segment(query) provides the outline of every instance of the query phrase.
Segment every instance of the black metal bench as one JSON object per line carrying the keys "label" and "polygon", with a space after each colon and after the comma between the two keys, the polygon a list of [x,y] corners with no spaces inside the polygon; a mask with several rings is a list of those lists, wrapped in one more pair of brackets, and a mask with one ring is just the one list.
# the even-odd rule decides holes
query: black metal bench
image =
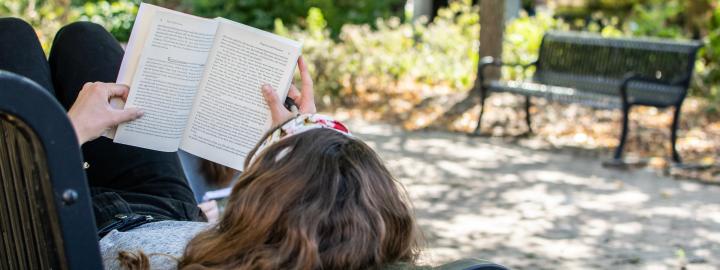
{"label": "black metal bench", "polygon": [[[526,121],[529,131],[532,132],[529,109],[531,105],[530,97],[539,97],[566,103],[578,103],[596,108],[611,109],[621,109],[623,113],[622,131],[619,144],[616,149],[612,163],[622,163],[623,150],[628,131],[628,120],[630,109],[634,105],[651,106],[660,108],[675,107],[671,132],[672,160],[677,163],[682,162],[676,148],[677,132],[681,106],[686,96],[694,67],[697,52],[701,45],[697,42],[683,42],[654,39],[605,38],[594,34],[575,32],[549,32],[544,35],[537,61],[527,65],[511,64],[505,63],[491,57],[482,58],[479,65],[477,87],[476,91],[480,91],[481,109],[475,133],[480,133],[485,100],[493,92],[509,92],[526,96],[525,105]],[[488,66],[520,66],[524,69],[532,66],[536,67],[533,77],[526,81],[485,80],[483,73]]]}
{"label": "black metal bench", "polygon": [[49,93],[33,81],[15,74],[0,70],[0,269],[102,269],[102,265],[88,187],[82,165],[81,154],[74,131],[64,109]]}

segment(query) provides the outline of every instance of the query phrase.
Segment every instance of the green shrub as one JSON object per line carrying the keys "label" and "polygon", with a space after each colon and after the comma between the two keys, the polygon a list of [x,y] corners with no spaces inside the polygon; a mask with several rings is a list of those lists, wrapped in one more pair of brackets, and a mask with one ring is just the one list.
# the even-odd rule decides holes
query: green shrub
{"label": "green shrub", "polygon": [[[567,30],[571,27],[562,20],[556,19],[546,14],[541,13],[532,17],[522,14],[516,19],[507,24],[504,35],[503,52],[503,61],[510,63],[527,64],[531,63],[537,59],[539,50],[544,33],[550,30]],[[530,74],[525,74],[521,68],[513,67],[506,67],[503,71],[504,76],[511,78],[518,79],[528,76]]]}
{"label": "green shrub", "polygon": [[357,25],[344,25],[337,40],[332,39],[320,9],[311,9],[308,15],[308,27],[292,27],[288,29],[280,22],[276,23],[275,32],[301,41],[304,45],[303,54],[310,64],[317,83],[319,95],[326,96],[325,100],[341,97],[341,90],[358,91],[389,91],[401,81],[414,81],[419,83],[435,85],[442,84],[465,90],[471,86],[474,78],[474,70],[478,60],[477,49],[479,30],[479,13],[477,7],[470,5],[469,1],[457,1],[439,12],[438,16],[432,24],[416,23],[402,23],[399,18],[377,19],[375,30],[367,24]]}
{"label": "green shrub", "polygon": [[54,35],[58,29],[68,22],[76,20],[78,13],[66,5],[61,4],[59,0],[42,1],[20,0],[0,0],[0,13],[3,16],[9,16],[22,18],[35,28],[42,47],[47,52],[51,46]]}
{"label": "green shrub", "polygon": [[[331,38],[319,9],[311,9],[308,15],[308,27],[285,27],[280,21],[276,22],[275,32],[299,40],[304,44],[303,53],[311,66],[320,96],[325,96],[324,100],[338,100],[342,102],[352,102],[354,96],[367,92],[385,93],[396,91],[398,84],[407,81],[425,85],[445,86],[456,91],[466,91],[473,86],[478,61],[479,31],[479,9],[468,0],[451,2],[449,7],[439,10],[438,15],[433,22],[402,23],[400,18],[378,19],[375,30],[368,25],[345,25],[336,41]],[[524,14],[508,24],[506,30],[503,58],[510,62],[530,63],[536,59],[543,33],[551,29],[569,29],[569,24],[545,14],[531,17]],[[518,70],[509,69],[503,74],[516,78],[524,75]]]}
{"label": "green shrub", "polygon": [[[338,40],[332,40],[324,22],[309,23],[310,27],[276,28],[276,32],[301,40],[305,44],[304,55],[311,62],[323,95],[333,98],[341,97],[343,89],[356,92],[360,90],[391,91],[401,81],[412,81],[428,85],[446,85],[459,91],[466,91],[473,84],[478,57],[479,12],[477,6],[472,6],[469,1],[453,1],[449,8],[441,9],[437,18],[431,23],[403,23],[396,18],[378,20],[376,30],[366,25],[347,25],[343,27]],[[671,2],[635,7],[633,16],[622,21],[616,17],[604,18],[588,22],[579,20],[569,23],[542,13],[532,16],[523,14],[506,25],[503,49],[503,59],[508,62],[529,63],[536,59],[543,34],[549,30],[578,30],[596,32],[604,36],[655,36],[678,39],[686,39],[683,29],[674,23],[678,15],[678,2]],[[706,46],[701,50],[691,94],[720,102],[720,69],[718,65],[720,53],[720,11],[715,11],[711,33],[705,39]],[[528,76],[532,70],[526,71],[516,68],[504,68],[503,76],[519,79]],[[322,17],[321,10],[313,9],[308,16],[308,23]]]}
{"label": "green shrub", "polygon": [[[446,86],[459,91],[466,91],[473,83],[478,59],[479,9],[468,0],[451,1],[450,7],[441,9],[433,22],[402,22],[394,8],[405,0],[378,1],[284,0],[275,1],[245,0],[154,0],[149,2],[183,9],[187,12],[209,17],[222,16],[266,29],[274,28],[277,33],[301,40],[304,44],[304,55],[310,63],[322,94],[330,98],[345,96],[342,91],[394,91],[398,83],[410,81],[417,84]],[[550,29],[592,31],[607,36],[651,36],[687,40],[691,35],[681,24],[686,16],[686,2],[678,0],[595,0],[587,2],[593,12],[590,20],[572,18],[569,22],[541,13],[531,17],[523,14],[506,25],[503,58],[507,62],[528,63],[536,59],[542,35]],[[44,49],[48,50],[54,34],[61,25],[77,20],[89,20],[103,25],[120,41],[127,41],[137,9],[138,0],[74,0],[69,2],[58,0],[40,1],[18,0],[0,1],[0,13],[23,18],[35,26]],[[699,25],[705,46],[700,50],[691,95],[704,97],[720,105],[720,4],[715,2],[711,18],[705,24]],[[516,68],[505,68],[503,75],[517,79],[530,74]],[[633,7],[621,15],[609,15],[614,11],[602,9],[613,4]]]}
{"label": "green shrub", "polygon": [[307,1],[289,0],[268,1],[264,0],[186,0],[186,4],[196,14],[209,17],[223,17],[263,29],[269,30],[274,27],[274,20],[279,18],[285,23],[292,25],[305,25],[304,17],[309,9],[313,7],[318,8],[323,11],[331,33],[336,36],[343,25],[349,23],[358,24],[373,23],[378,18],[385,18],[402,15],[402,5],[406,2],[402,0],[386,0],[382,1],[370,0],[311,0]]}
{"label": "green shrub", "polygon": [[684,10],[683,3],[676,0],[670,0],[658,4],[642,5],[638,5],[634,6],[632,15],[626,24],[626,31],[635,36],[651,36],[665,38],[685,38],[682,26],[679,22]]}
{"label": "green shrub", "polygon": [[87,2],[81,6],[76,8],[79,14],[79,20],[90,21],[102,25],[117,39],[122,42],[128,41],[138,8],[138,3],[134,0],[118,0],[109,2],[104,0],[100,1],[92,2]]}
{"label": "green shrub", "polygon": [[700,54],[701,58],[698,62],[696,76],[692,93],[698,96],[706,97],[712,104],[716,104],[711,109],[716,113],[720,112],[720,5],[714,10],[713,15],[709,23],[709,27],[710,31],[704,40],[705,46],[701,49]]}

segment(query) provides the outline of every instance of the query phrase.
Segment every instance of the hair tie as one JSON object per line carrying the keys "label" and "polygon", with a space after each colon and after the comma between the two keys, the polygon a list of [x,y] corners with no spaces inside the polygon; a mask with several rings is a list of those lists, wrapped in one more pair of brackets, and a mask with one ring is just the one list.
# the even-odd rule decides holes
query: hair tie
{"label": "hair tie", "polygon": [[353,136],[345,125],[329,116],[318,114],[301,114],[285,123],[271,132],[258,148],[251,159],[251,162],[254,162],[255,158],[266,148],[275,143],[287,137],[305,132],[310,130],[319,129],[328,129],[336,131],[347,136]]}

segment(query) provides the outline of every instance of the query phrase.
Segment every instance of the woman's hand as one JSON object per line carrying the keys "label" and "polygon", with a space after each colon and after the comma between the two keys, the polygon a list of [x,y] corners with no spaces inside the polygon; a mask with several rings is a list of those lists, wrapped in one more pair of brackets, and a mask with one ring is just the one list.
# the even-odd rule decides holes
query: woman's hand
{"label": "woman's hand", "polygon": [[[316,113],[316,109],[313,91],[313,82],[303,58],[301,56],[298,60],[298,66],[301,77],[301,89],[299,90],[292,84],[287,95],[299,106],[299,111],[301,114]],[[272,126],[275,127],[286,122],[288,120],[295,116],[295,115],[283,106],[285,100],[281,101],[274,89],[268,85],[263,85],[262,88],[263,95],[270,109],[272,117]]]}
{"label": "woman's hand", "polygon": [[142,116],[143,112],[139,108],[119,109],[112,108],[109,101],[112,97],[120,97],[126,101],[130,89],[126,85],[94,82],[96,83],[86,83],[80,92],[75,102],[69,111],[68,115],[78,137],[79,143],[81,145],[102,135],[105,131],[122,123],[134,120]]}
{"label": "woman's hand", "polygon": [[219,220],[220,214],[218,205],[216,200],[210,200],[212,201],[207,201],[200,204],[197,206],[200,208],[207,218],[209,223],[215,223]]}

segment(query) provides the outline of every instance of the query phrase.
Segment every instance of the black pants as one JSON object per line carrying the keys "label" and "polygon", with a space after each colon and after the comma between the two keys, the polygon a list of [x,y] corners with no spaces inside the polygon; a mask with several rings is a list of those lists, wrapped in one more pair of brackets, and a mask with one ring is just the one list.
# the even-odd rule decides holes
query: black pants
{"label": "black pants", "polygon": [[[133,225],[119,226],[128,223],[123,217],[142,216],[151,216],[153,220],[185,220],[200,221],[206,219],[197,206],[192,192],[188,185],[176,153],[164,153],[115,143],[103,137],[84,144],[82,148],[84,159],[90,166],[86,171],[89,185],[92,193],[96,224],[100,230],[111,228],[127,229]],[[57,33],[47,60],[34,31],[31,26],[21,20],[13,18],[0,18],[0,69],[16,73],[31,79],[38,83],[54,95],[66,110],[71,107],[85,82],[114,82],[117,76],[124,52],[117,41],[104,29],[96,24],[85,22],[73,23],[64,27]]]}

